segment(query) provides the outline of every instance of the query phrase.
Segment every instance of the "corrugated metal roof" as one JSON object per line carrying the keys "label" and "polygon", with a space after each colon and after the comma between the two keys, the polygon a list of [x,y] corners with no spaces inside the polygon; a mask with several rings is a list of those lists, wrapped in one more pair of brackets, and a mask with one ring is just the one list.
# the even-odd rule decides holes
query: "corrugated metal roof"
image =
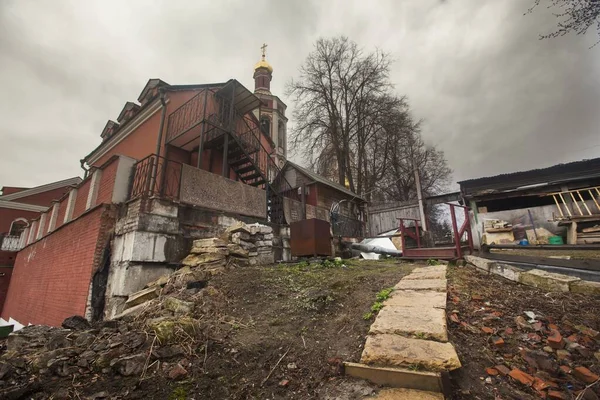
{"label": "corrugated metal roof", "polygon": [[484,191],[494,192],[512,190],[518,189],[534,185],[548,185],[600,177],[600,158],[585,160],[562,164],[558,164],[547,168],[536,169],[493,176],[467,180],[458,182],[461,188],[461,192],[466,195]]}

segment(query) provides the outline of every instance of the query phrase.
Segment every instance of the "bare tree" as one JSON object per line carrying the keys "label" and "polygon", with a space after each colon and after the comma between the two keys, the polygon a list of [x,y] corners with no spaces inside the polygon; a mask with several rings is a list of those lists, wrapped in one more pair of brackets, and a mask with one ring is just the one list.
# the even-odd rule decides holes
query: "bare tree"
{"label": "bare tree", "polygon": [[[294,114],[296,125],[291,136],[293,147],[308,159],[313,167],[324,157],[334,156],[337,164],[337,181],[344,186],[348,178],[351,189],[355,190],[354,178],[352,174],[352,141],[356,139],[356,132],[362,116],[360,108],[364,106],[366,98],[372,98],[390,91],[389,74],[390,60],[388,54],[378,51],[365,54],[356,44],[345,37],[317,40],[314,50],[310,53],[300,71],[300,78],[289,82],[286,93],[291,96],[296,103]],[[320,151],[327,148],[325,154]]]}
{"label": "bare tree", "polygon": [[552,38],[562,36],[570,33],[574,33],[578,35],[582,35],[586,33],[591,26],[595,25],[598,33],[600,36],[600,0],[535,0],[534,4],[529,11],[530,12],[542,4],[546,4],[549,9],[553,10],[555,15],[559,19],[557,31],[541,36],[541,38]]}
{"label": "bare tree", "polygon": [[395,95],[389,79],[390,60],[387,54],[381,52],[365,53],[353,42],[344,37],[329,39],[319,39],[300,70],[300,78],[288,83],[287,92],[296,101],[294,116],[297,123],[291,134],[292,145],[311,165],[317,172],[344,185],[347,183],[351,190],[371,201],[404,201],[417,199],[414,169],[418,170],[424,195],[438,194],[447,188],[451,173],[443,153],[432,146],[426,146],[421,137],[420,122],[414,121],[406,98]]}

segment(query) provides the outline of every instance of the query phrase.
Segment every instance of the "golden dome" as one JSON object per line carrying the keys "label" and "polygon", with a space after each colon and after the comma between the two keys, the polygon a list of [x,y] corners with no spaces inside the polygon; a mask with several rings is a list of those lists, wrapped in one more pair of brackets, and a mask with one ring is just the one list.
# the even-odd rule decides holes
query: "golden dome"
{"label": "golden dome", "polygon": [[271,74],[273,71],[273,67],[265,60],[264,55],[262,59],[262,60],[255,64],[255,65],[254,69],[256,70],[260,68],[266,68]]}

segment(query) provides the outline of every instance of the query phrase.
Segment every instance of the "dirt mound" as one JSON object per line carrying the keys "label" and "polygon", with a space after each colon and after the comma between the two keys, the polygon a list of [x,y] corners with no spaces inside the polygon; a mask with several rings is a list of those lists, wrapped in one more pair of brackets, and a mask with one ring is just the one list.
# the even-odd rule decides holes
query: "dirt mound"
{"label": "dirt mound", "polygon": [[[242,266],[243,260],[235,263],[227,257],[224,265],[216,267],[213,261],[186,267],[151,284],[149,290],[155,290],[151,298],[133,306],[118,320],[100,322],[87,327],[79,317],[64,321],[71,329],[36,326],[27,327],[10,336],[0,354],[0,399],[251,399],[318,398],[335,400],[361,398],[374,392],[373,388],[362,382],[355,382],[340,376],[341,360],[358,361],[369,325],[362,317],[370,308],[378,291],[395,283],[413,267],[399,264],[374,262],[357,265],[307,264],[271,266]],[[205,246],[196,246],[196,255],[206,254],[197,249]]]}

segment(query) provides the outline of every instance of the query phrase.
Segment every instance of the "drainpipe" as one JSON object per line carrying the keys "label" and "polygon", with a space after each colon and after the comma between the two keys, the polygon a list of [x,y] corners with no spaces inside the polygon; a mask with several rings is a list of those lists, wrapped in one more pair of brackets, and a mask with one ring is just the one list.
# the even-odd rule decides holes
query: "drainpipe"
{"label": "drainpipe", "polygon": [[81,159],[80,161],[80,165],[81,167],[84,171],[84,175],[83,179],[87,178],[89,172],[89,168],[86,168],[85,165],[85,159]]}
{"label": "drainpipe", "polygon": [[159,89],[160,96],[160,100],[162,105],[162,109],[159,127],[159,132],[156,149],[155,153],[159,156],[160,156],[161,149],[161,145],[163,133],[164,124],[166,113],[166,107],[165,92],[163,88]]}
{"label": "drainpipe", "polygon": [[[159,88],[160,99],[162,106],[161,116],[159,126],[159,130],[156,148],[155,152],[156,156],[156,160],[153,160],[152,166],[152,170],[151,195],[153,195],[155,191],[157,183],[156,181],[157,175],[157,171],[160,160],[161,147],[164,127],[164,123],[166,114],[167,106],[166,108],[165,92],[163,88]],[[163,170],[166,166],[166,161],[163,165]],[[164,180],[164,172],[162,175]]]}

